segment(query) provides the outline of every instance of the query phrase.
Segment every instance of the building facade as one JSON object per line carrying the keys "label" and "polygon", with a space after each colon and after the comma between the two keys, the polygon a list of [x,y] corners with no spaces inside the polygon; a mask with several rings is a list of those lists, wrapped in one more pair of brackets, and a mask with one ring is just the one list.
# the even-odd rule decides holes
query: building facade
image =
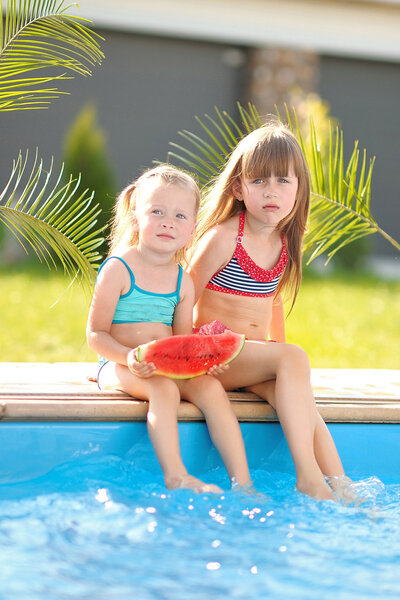
{"label": "building facade", "polygon": [[[253,101],[261,114],[274,113],[274,103],[281,105],[300,89],[305,94],[315,92],[330,105],[331,114],[338,119],[344,131],[346,150],[350,151],[356,138],[369,157],[376,156],[373,183],[372,211],[380,226],[398,240],[400,236],[400,192],[395,175],[400,157],[398,141],[400,134],[399,104],[400,94],[400,2],[390,1],[270,0],[249,0],[245,3],[233,0],[228,4],[222,0],[204,0],[200,3],[177,0],[154,0],[147,2],[136,0],[81,0],[79,15],[91,19],[97,31],[105,38],[102,46],[105,56],[103,64],[95,69],[92,78],[69,81],[64,88],[72,93],[54,102],[47,111],[0,113],[0,127],[3,151],[0,157],[0,183],[9,175],[12,162],[20,149],[34,153],[36,146],[46,162],[54,155],[56,164],[61,163],[63,142],[67,130],[83,106],[90,102],[97,106],[100,125],[106,133],[110,161],[114,166],[120,186],[124,186],[155,160],[166,160],[170,141],[179,142],[178,130],[198,131],[195,115],[213,114],[215,105],[235,115],[236,102]],[[396,257],[397,251],[382,238],[374,236],[374,254]]]}

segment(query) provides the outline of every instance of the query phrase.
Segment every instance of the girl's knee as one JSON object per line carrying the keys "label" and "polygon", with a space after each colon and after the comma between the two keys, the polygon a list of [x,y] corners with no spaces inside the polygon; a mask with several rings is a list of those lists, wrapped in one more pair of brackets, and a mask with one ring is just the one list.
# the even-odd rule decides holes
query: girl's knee
{"label": "girl's knee", "polygon": [[308,356],[306,352],[300,347],[296,345],[292,344],[285,344],[282,360],[283,364],[287,364],[289,366],[296,366],[302,368],[306,370],[310,370],[310,364]]}
{"label": "girl's knee", "polygon": [[187,399],[193,403],[198,404],[202,403],[203,404],[215,401],[217,399],[226,398],[226,394],[221,383],[213,376],[204,375],[199,377],[194,378],[188,381],[186,393]]}
{"label": "girl's knee", "polygon": [[203,395],[209,395],[213,393],[220,393],[223,389],[222,385],[215,377],[208,375],[204,375],[199,377],[194,378],[189,381],[190,392]]}
{"label": "girl's knee", "polygon": [[175,381],[166,377],[157,376],[151,378],[147,380],[148,384],[148,393],[150,401],[156,401],[169,402],[180,403],[180,394],[179,390]]}

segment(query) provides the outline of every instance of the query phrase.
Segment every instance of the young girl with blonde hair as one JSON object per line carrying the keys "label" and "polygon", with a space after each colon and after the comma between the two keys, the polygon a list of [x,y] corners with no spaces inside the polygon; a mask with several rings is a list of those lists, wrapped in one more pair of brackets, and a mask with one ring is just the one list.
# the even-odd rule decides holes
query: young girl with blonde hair
{"label": "young girl with blonde hair", "polygon": [[309,173],[301,147],[292,132],[277,120],[272,120],[243,138],[232,153],[225,167],[206,195],[203,214],[197,232],[197,241],[189,270],[195,284],[196,300],[194,323],[198,327],[217,318],[233,331],[246,334],[245,347],[228,370],[217,376],[226,390],[240,388],[257,393],[275,407],[288,443],[295,464],[298,490],[319,499],[333,499],[343,480],[344,471],[333,440],[316,407],[312,391],[308,358],[301,348],[285,343],[285,335],[282,293],[286,292],[291,298],[292,308],[299,288],[302,274],[302,244],[309,212],[310,194]]}
{"label": "young girl with blonde hair", "polygon": [[220,492],[220,487],[207,484],[188,474],[180,456],[177,417],[180,399],[184,398],[198,406],[204,414],[211,437],[225,464],[231,481],[241,486],[248,485],[250,477],[240,428],[224,389],[220,383],[212,374],[224,370],[216,366],[208,375],[186,380],[174,380],[154,374],[155,364],[137,361],[135,352],[138,345],[175,334],[191,334],[194,297],[194,287],[190,277],[177,262],[194,234],[200,198],[198,187],[191,177],[173,167],[165,165],[146,171],[137,181],[125,188],[117,199],[111,237],[111,252],[100,268],[88,317],[87,338],[89,346],[101,356],[97,380],[100,389],[121,390],[135,397],[149,402],[147,419],[149,435],[164,475],[167,488],[187,487],[199,492]]}

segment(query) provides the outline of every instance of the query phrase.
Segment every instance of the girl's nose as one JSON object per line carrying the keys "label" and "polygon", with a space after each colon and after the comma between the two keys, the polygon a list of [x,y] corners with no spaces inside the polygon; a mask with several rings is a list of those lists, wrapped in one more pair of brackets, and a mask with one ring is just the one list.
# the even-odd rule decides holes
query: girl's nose
{"label": "girl's nose", "polygon": [[265,190],[264,195],[266,197],[277,197],[277,194],[271,186],[270,186]]}
{"label": "girl's nose", "polygon": [[265,197],[269,197],[277,195],[276,194],[276,187],[273,179],[272,178],[268,178],[265,182],[263,190],[263,194]]}

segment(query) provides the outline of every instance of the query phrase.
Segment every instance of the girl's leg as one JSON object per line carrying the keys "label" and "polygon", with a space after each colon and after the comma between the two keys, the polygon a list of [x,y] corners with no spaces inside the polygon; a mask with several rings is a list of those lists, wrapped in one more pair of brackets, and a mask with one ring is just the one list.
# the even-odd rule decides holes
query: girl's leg
{"label": "girl's leg", "polygon": [[131,373],[127,367],[110,362],[102,368],[101,381],[102,389],[115,389],[126,392],[132,396],[149,402],[149,407],[147,415],[147,425],[150,439],[164,475],[165,484],[168,489],[183,488],[190,488],[197,492],[214,492],[218,493],[222,490],[216,486],[207,484],[189,475],[183,463],[180,452],[177,418],[177,413],[180,401],[180,394],[175,382],[165,377],[154,376],[150,378],[140,378]]}
{"label": "girl's leg", "polygon": [[317,410],[317,422],[314,437],[314,452],[321,470],[325,476],[332,477],[341,477],[345,474],[343,466],[333,439],[326,424]]}
{"label": "girl's leg", "polygon": [[243,439],[238,421],[225,391],[218,380],[210,376],[205,376],[187,380],[182,380],[178,383],[182,396],[197,406],[204,414],[211,438],[224,463],[231,481],[241,486],[248,486],[250,482],[250,477]]}
{"label": "girl's leg", "polygon": [[[344,476],[344,470],[340,458],[333,440],[328,428],[318,411],[313,400],[313,404],[315,408],[317,421],[314,433],[314,451],[316,459],[321,470],[325,476]],[[248,390],[254,392],[269,403],[276,411],[279,417],[281,410],[282,397],[277,400],[275,390],[275,380],[271,380],[252,386],[248,386]],[[293,399],[289,400],[293,403]]]}
{"label": "girl's leg", "polygon": [[295,465],[297,477],[297,486],[300,491],[320,499],[333,499],[333,495],[325,480],[314,454],[314,436],[317,424],[317,419],[314,400],[311,387],[309,366],[307,356],[300,348],[287,344],[270,344],[248,340],[245,344],[244,348],[237,358],[232,362],[230,368],[218,377],[226,389],[233,389],[239,387],[246,387],[255,391],[256,385],[270,379],[276,378],[275,389],[276,405],[279,409],[279,418]]}

